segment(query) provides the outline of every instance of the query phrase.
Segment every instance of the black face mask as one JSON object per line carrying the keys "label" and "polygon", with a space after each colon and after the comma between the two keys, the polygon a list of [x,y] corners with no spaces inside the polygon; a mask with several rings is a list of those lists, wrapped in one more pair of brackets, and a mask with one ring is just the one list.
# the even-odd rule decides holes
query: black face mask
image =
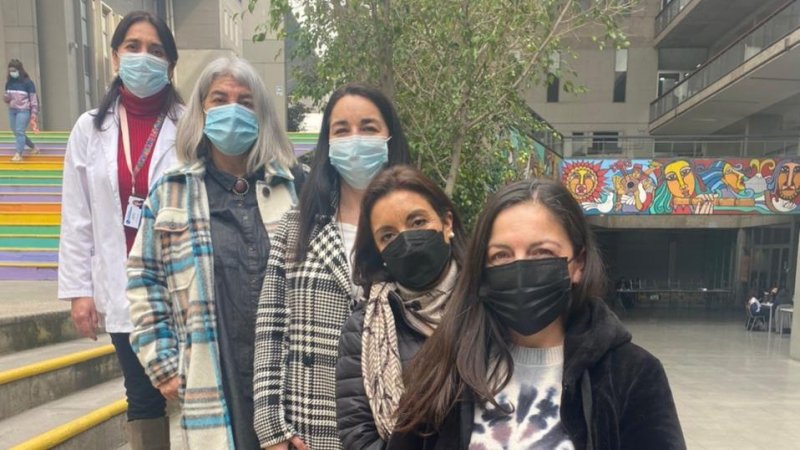
{"label": "black face mask", "polygon": [[428,229],[406,231],[398,234],[392,242],[382,251],[381,255],[387,270],[394,280],[403,286],[413,290],[422,290],[437,281],[450,259],[451,253],[450,245],[444,241],[443,232]]}
{"label": "black face mask", "polygon": [[484,269],[484,280],[480,289],[480,297],[495,314],[503,325],[525,336],[533,335],[545,328],[563,314],[569,303],[572,283],[568,270],[568,260],[564,258],[549,258],[536,260],[520,260],[504,265]]}

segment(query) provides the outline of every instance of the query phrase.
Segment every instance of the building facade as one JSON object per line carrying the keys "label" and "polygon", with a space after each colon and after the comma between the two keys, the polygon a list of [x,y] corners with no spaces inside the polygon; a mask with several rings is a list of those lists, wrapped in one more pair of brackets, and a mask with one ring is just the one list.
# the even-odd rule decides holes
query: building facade
{"label": "building facade", "polygon": [[[278,114],[285,123],[286,113],[285,76],[282,47],[283,42],[268,34],[263,41],[254,43],[252,37],[259,23],[266,22],[269,0],[260,1],[253,14],[242,14],[248,4],[239,0],[1,0],[0,5],[1,24],[0,37],[0,60],[20,59],[36,83],[41,102],[40,127],[46,130],[69,130],[79,115],[97,105],[114,76],[111,60],[110,41],[116,26],[126,13],[136,10],[147,10],[164,19],[173,30],[179,50],[179,62],[176,68],[175,81],[179,92],[188,94],[205,64],[217,56],[234,55],[245,57],[257,67],[269,91],[274,97]],[[8,121],[0,121],[0,129],[8,130]]]}
{"label": "building facade", "polygon": [[[632,42],[629,48],[599,50],[587,36],[577,36],[569,43],[578,58],[568,63],[588,93],[573,96],[548,85],[525,93],[530,105],[565,136],[562,179],[582,204],[598,234],[612,280],[635,280],[635,285],[655,291],[719,290],[727,293],[735,305],[743,305],[748,291],[784,286],[798,296],[797,268],[800,207],[800,0],[644,0],[622,23]],[[792,351],[800,359],[800,338]]]}

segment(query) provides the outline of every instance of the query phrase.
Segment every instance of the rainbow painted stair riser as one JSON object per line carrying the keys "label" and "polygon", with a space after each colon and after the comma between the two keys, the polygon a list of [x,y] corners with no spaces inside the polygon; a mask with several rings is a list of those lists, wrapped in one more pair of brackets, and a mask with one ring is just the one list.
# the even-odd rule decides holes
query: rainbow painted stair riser
{"label": "rainbow painted stair riser", "polygon": [[[63,163],[69,132],[35,132],[28,135],[39,150],[39,154],[34,155],[27,151],[23,154],[23,161],[18,163],[9,161],[14,154],[14,136],[9,132],[0,132],[0,280],[53,280],[57,278],[57,261]],[[313,150],[317,139],[317,133],[290,133],[289,137],[298,156]]]}
{"label": "rainbow painted stair riser", "polygon": [[14,153],[13,139],[9,133],[0,132],[0,280],[53,280],[57,278],[58,243],[60,218],[62,171],[68,132],[30,134],[39,151],[37,156],[25,151],[22,163],[11,163],[10,158]]}

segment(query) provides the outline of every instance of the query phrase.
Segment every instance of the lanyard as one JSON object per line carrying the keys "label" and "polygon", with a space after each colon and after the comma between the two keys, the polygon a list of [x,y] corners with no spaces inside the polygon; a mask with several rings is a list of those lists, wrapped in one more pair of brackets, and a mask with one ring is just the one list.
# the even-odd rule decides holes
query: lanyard
{"label": "lanyard", "polygon": [[122,134],[124,154],[125,154],[127,167],[131,175],[131,187],[132,185],[131,195],[135,196],[135,189],[136,177],[144,166],[150,153],[153,149],[166,115],[162,112],[158,117],[146,141],[141,155],[135,167],[132,166],[129,131],[126,111],[121,102],[119,105],[119,114]]}

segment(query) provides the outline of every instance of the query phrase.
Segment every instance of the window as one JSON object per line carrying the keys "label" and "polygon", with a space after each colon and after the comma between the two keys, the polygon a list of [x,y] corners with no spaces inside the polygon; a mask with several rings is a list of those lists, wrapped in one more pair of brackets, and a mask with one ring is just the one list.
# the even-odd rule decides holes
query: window
{"label": "window", "polygon": [[547,103],[558,103],[559,99],[560,81],[558,77],[553,75],[548,76],[547,97]]}
{"label": "window", "polygon": [[558,52],[554,52],[551,56],[550,61],[550,70],[548,75],[547,96],[547,103],[556,103],[559,101],[560,81],[558,74],[560,66],[560,55]]}
{"label": "window", "polygon": [[627,68],[628,53],[628,49],[618,49],[615,53],[615,72],[613,92],[613,102],[618,103],[622,103],[626,101]]}
{"label": "window", "polygon": [[592,144],[588,151],[590,155],[619,153],[620,150],[619,145],[619,132],[597,131],[592,133]]}

